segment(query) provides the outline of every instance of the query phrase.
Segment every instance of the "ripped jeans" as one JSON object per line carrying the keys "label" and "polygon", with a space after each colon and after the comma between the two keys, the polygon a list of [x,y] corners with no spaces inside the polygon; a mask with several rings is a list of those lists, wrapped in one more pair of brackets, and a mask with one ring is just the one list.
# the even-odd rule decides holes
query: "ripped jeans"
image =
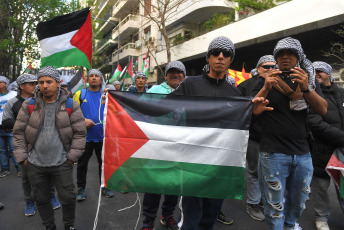
{"label": "ripped jeans", "polygon": [[[310,153],[299,155],[289,155],[281,153],[273,153],[261,152],[259,156],[258,165],[258,176],[264,204],[264,208],[265,220],[269,230],[277,230],[288,229],[293,229],[298,218],[300,218],[302,213],[305,208],[305,202],[310,192],[310,185],[313,173],[313,167]],[[285,204],[283,200],[285,194]]]}

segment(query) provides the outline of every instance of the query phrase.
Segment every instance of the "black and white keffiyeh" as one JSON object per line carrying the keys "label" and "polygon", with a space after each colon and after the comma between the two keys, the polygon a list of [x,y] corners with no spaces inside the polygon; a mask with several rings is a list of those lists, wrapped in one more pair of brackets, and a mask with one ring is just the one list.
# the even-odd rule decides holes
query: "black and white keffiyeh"
{"label": "black and white keffiyeh", "polygon": [[275,58],[274,60],[274,56],[270,55],[265,55],[263,56],[259,59],[257,64],[256,67],[257,68],[263,64],[267,62],[272,62],[276,63]]}
{"label": "black and white keffiyeh", "polygon": [[16,84],[17,82],[18,86],[21,84],[23,84],[29,82],[37,82],[37,76],[36,76],[32,74],[24,74],[20,75],[16,80]]}
{"label": "black and white keffiyeh", "polygon": [[166,65],[165,72],[165,77],[170,69],[176,69],[182,72],[183,72],[185,78],[186,74],[186,70],[185,67],[183,63],[179,61],[172,61]]}
{"label": "black and white keffiyeh", "polygon": [[7,91],[9,91],[9,89],[8,89],[10,84],[10,80],[6,77],[4,76],[0,76],[0,82],[4,82],[6,85]]}
{"label": "black and white keffiyeh", "polygon": [[212,40],[208,47],[208,49],[207,53],[206,58],[209,58],[210,54],[210,51],[214,49],[220,49],[230,51],[231,53],[230,58],[231,56],[231,63],[233,62],[235,54],[235,48],[233,42],[228,38],[224,36],[220,36]]}
{"label": "black and white keffiyeh", "polygon": [[40,80],[38,79],[44,76],[48,76],[54,79],[59,83],[60,83],[60,76],[59,72],[55,67],[51,66],[46,66],[44,67],[38,71],[37,80]]}
{"label": "black and white keffiyeh", "polygon": [[276,61],[280,51],[285,50],[287,50],[296,54],[298,58],[298,63],[300,68],[307,72],[308,76],[309,84],[313,86],[314,89],[315,87],[315,71],[312,62],[307,59],[305,55],[300,42],[296,39],[289,37],[288,37],[278,41],[278,42],[274,49],[273,54],[273,55]]}
{"label": "black and white keffiyeh", "polygon": [[316,61],[312,63],[314,64],[313,65],[316,71],[324,72],[329,75],[330,75],[330,79],[332,83],[334,79],[332,77],[332,69],[331,65],[328,64],[328,63],[320,61]]}

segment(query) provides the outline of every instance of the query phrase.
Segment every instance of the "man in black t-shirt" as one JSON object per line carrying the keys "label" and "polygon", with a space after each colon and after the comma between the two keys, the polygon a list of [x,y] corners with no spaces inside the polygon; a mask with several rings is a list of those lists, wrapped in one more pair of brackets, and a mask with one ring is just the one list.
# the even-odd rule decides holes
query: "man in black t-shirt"
{"label": "man in black t-shirt", "polygon": [[[308,106],[318,114],[323,115],[327,113],[327,102],[318,94],[322,95],[319,85],[315,79],[314,69],[311,62],[306,59],[299,41],[289,37],[279,41],[274,49],[273,54],[278,64],[278,68],[271,71],[267,74],[265,79],[261,78],[257,80],[257,83],[253,91],[253,95],[257,93],[256,97],[263,97],[269,100],[269,105],[275,109],[270,112],[263,112],[261,116],[261,126],[260,153],[258,165],[258,174],[264,205],[264,213],[268,229],[281,230],[301,229],[296,222],[305,208],[305,202],[307,197],[310,192],[310,184],[313,172],[313,168],[307,136],[306,123]],[[284,194],[285,189],[287,191],[285,197],[285,202],[283,202]]]}

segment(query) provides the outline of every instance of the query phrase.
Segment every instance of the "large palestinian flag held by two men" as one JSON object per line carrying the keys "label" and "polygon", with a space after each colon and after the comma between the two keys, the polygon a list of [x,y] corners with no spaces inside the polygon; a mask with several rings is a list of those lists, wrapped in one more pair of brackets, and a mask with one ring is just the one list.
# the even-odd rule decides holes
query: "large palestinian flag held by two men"
{"label": "large palestinian flag held by two men", "polygon": [[59,16],[45,22],[40,22],[36,27],[38,37],[42,51],[41,56],[41,66],[46,66],[51,65],[57,68],[59,67],[74,66],[82,66],[87,68],[91,68],[92,48],[92,38],[91,13],[90,8],[85,8],[85,9],[68,14]]}
{"label": "large palestinian flag held by two men", "polygon": [[227,198],[242,199],[244,195],[244,181],[245,161],[252,108],[252,104],[250,99],[238,97],[228,98],[193,97],[171,95],[146,94],[118,91],[109,91],[105,110],[104,123],[105,131],[103,147],[103,160],[102,185],[112,190],[204,197],[215,198]]}

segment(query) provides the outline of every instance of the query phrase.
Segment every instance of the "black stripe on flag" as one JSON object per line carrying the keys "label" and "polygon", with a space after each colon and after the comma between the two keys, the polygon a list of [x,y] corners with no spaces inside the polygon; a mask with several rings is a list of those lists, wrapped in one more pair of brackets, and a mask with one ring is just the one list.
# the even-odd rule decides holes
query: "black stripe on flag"
{"label": "black stripe on flag", "polygon": [[252,111],[252,103],[250,98],[244,97],[211,97],[189,96],[154,94],[146,94],[130,92],[116,91],[111,91],[110,89],[109,93],[126,111],[131,116],[132,120],[165,125],[170,125],[194,127],[199,127],[218,128],[229,129],[248,130],[250,123]]}
{"label": "black stripe on flag", "polygon": [[39,40],[43,40],[43,39],[56,36],[74,31],[79,29],[85,22],[87,18],[90,11],[90,8],[85,8],[85,9],[56,17],[48,21],[43,22],[39,22],[36,29],[37,31],[37,35]]}

